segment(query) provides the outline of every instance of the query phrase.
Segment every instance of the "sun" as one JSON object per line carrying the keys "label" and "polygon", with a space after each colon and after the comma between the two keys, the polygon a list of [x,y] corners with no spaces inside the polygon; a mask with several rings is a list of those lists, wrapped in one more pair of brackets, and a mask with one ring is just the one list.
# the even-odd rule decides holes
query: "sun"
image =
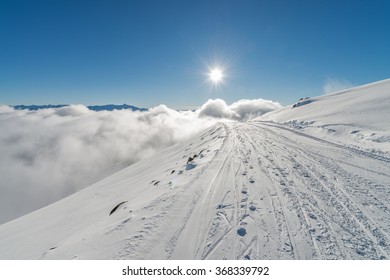
{"label": "sun", "polygon": [[223,74],[220,68],[214,68],[213,70],[212,68],[209,74],[209,76],[212,82],[214,82],[216,84],[220,82],[221,80],[222,82]]}

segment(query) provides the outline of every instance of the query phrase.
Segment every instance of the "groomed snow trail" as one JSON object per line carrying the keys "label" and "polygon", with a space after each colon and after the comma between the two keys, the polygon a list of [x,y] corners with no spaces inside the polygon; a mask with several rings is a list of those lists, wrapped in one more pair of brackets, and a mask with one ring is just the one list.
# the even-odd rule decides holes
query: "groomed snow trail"
{"label": "groomed snow trail", "polygon": [[172,147],[106,178],[75,194],[30,214],[0,226],[0,259],[390,259],[390,158],[353,147],[327,141],[288,127],[267,122],[254,121],[221,123],[215,125],[193,139]]}
{"label": "groomed snow trail", "polygon": [[221,125],[225,131],[224,141],[213,159],[189,182],[167,202],[158,201],[164,215],[150,223],[149,233],[130,239],[121,245],[119,258],[172,259],[389,259],[390,253],[390,159],[325,141],[284,127],[262,122],[246,123],[228,123]]}

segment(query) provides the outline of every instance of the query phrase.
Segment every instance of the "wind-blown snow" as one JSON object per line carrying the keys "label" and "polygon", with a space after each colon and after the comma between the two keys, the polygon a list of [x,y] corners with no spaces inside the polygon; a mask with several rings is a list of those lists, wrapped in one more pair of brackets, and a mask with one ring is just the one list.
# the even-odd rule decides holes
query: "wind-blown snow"
{"label": "wind-blown snow", "polygon": [[340,79],[332,78],[328,77],[325,81],[323,88],[324,94],[328,94],[333,93],[344,90],[352,88],[354,85],[350,82],[344,79]]}
{"label": "wind-blown snow", "polygon": [[[0,105],[0,223],[10,220],[44,206],[73,193],[117,171],[173,144],[181,142],[190,138],[217,121],[214,117],[222,117],[209,114],[202,114],[202,110],[196,112],[188,111],[177,111],[161,105],[144,112],[139,111],[121,110],[95,112],[82,105],[74,105],[58,108],[44,109],[35,111],[21,110],[15,110],[8,106]],[[235,113],[222,116],[229,119],[247,117],[248,112],[256,115],[271,109],[266,100],[262,103],[257,100],[245,100],[246,106],[251,106],[250,110],[233,112]],[[220,100],[214,102],[222,102],[229,108],[224,101]],[[263,103],[267,106],[265,110]]]}

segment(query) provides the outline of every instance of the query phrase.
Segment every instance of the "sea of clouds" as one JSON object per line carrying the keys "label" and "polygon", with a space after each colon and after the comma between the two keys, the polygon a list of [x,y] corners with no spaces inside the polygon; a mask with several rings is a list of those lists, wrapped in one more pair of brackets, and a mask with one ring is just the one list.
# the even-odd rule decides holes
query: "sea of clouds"
{"label": "sea of clouds", "polygon": [[176,143],[188,139],[218,121],[229,120],[245,121],[281,107],[279,103],[263,99],[249,100],[241,100],[230,105],[221,99],[209,100],[196,111],[179,111],[171,109],[163,104],[143,112],[139,111],[121,110],[95,112],[82,105],[71,105],[66,107],[34,111],[17,110],[5,105],[0,106],[0,224],[47,205],[80,190],[89,185],[117,171]]}

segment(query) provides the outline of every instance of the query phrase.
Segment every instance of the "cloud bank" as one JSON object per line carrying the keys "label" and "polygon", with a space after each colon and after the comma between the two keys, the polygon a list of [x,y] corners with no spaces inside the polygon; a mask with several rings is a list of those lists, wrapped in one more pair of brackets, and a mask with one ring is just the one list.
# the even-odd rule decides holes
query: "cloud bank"
{"label": "cloud bank", "polygon": [[201,117],[223,118],[235,120],[246,120],[257,117],[264,114],[277,109],[281,108],[281,105],[279,103],[267,100],[261,99],[256,99],[252,100],[244,99],[238,101],[228,106],[225,101],[221,99],[217,99],[213,100],[209,99],[200,109],[197,114]]}
{"label": "cloud bank", "polygon": [[225,119],[234,120],[244,120],[260,115],[273,109],[279,108],[280,104],[260,99],[256,100],[241,100],[228,106],[222,99],[207,101],[198,111],[177,111],[161,105],[144,112],[124,110],[94,112],[82,105],[71,105],[66,107],[34,111],[18,110],[0,104],[0,224],[35,210],[67,196],[113,173],[173,144],[186,140],[218,121]]}

